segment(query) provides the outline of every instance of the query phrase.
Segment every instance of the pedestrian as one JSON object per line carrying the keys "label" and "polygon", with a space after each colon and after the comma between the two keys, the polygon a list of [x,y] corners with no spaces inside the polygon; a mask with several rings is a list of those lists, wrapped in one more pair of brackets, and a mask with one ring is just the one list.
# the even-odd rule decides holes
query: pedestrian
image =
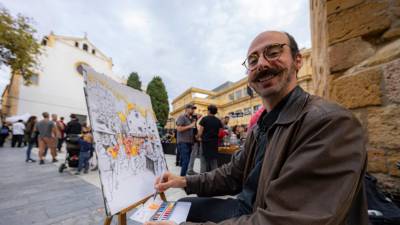
{"label": "pedestrian", "polygon": [[78,119],[75,114],[71,114],[70,116],[70,120],[67,124],[66,128],[65,129],[65,133],[67,136],[70,135],[80,135],[82,131],[82,125],[80,124]]}
{"label": "pedestrian", "polygon": [[[192,151],[190,156],[190,160],[188,166],[187,175],[193,175],[197,174],[194,170],[194,166],[195,160],[196,158],[200,158],[201,161],[201,146],[200,142],[197,138],[198,130],[197,125],[197,121],[201,119],[203,115],[199,114],[193,114],[191,119],[196,121],[195,127],[193,132],[194,138],[194,142],[192,146]],[[200,170],[201,172],[201,167]]]}
{"label": "pedestrian", "polygon": [[189,162],[192,149],[192,146],[194,141],[194,137],[193,133],[195,126],[196,122],[192,116],[196,108],[193,104],[187,104],[185,107],[185,113],[179,116],[176,122],[177,128],[177,147],[180,157],[181,173],[180,171],[181,176],[185,176],[187,172]]}
{"label": "pedestrian", "polygon": [[17,122],[13,123],[12,128],[12,140],[11,147],[15,147],[16,143],[18,148],[21,147],[21,146],[23,142],[25,126],[23,122],[23,120],[18,120]]}
{"label": "pedestrian", "polygon": [[61,120],[57,121],[57,126],[60,132],[60,138],[58,139],[57,148],[58,152],[61,152],[62,150],[63,143],[65,139],[65,130],[66,126],[64,122],[64,117],[60,117],[60,119]]}
{"label": "pedestrian", "polygon": [[28,120],[26,125],[25,134],[26,139],[28,144],[26,152],[26,162],[36,162],[36,160],[32,159],[31,156],[31,151],[33,147],[33,146],[36,142],[37,136],[37,132],[35,132],[35,126],[37,121],[37,117],[35,116],[31,116]]}
{"label": "pedestrian", "polygon": [[49,120],[49,114],[46,112],[42,112],[43,119],[36,124],[35,128],[38,132],[39,152],[39,163],[40,165],[44,164],[44,152],[46,148],[49,148],[52,156],[52,162],[58,162],[57,157],[56,145],[57,139],[56,140],[57,135],[57,131],[54,122]]}
{"label": "pedestrian", "polygon": [[[334,225],[350,224],[355,225],[368,224],[368,216],[363,179],[365,174],[367,158],[365,133],[358,119],[348,110],[336,104],[305,92],[297,83],[297,74],[302,65],[302,58],[294,38],[286,32],[268,31],[258,35],[250,45],[244,64],[247,70],[249,84],[261,98],[265,110],[249,133],[243,150],[234,155],[230,163],[210,172],[191,176],[178,176],[168,172],[162,174],[163,179],[157,178],[155,187],[157,191],[163,192],[170,188],[184,188],[187,194],[196,194],[203,197],[192,197],[179,200],[192,203],[186,222],[180,224],[189,225],[200,223],[206,225],[217,224],[232,225],[247,224],[274,225],[278,224],[293,225],[327,224]],[[237,197],[221,199],[211,197],[229,194]],[[159,222],[149,222],[144,225],[159,225]],[[172,225],[174,222],[164,222],[163,225]]]}
{"label": "pedestrian", "polygon": [[61,151],[58,148],[58,143],[60,142],[61,136],[61,131],[60,127],[62,126],[59,125],[58,118],[57,114],[51,114],[51,119],[54,124],[54,125],[56,132],[56,149],[57,149],[59,153]]}
{"label": "pedestrian", "polygon": [[0,130],[0,147],[3,147],[4,145],[4,143],[6,139],[9,135],[10,133],[10,129],[7,124],[8,123],[4,122],[3,123]]}
{"label": "pedestrian", "polygon": [[93,138],[89,127],[85,127],[82,132],[82,136],[79,140],[80,151],[79,154],[79,163],[77,171],[74,175],[79,175],[82,169],[84,169],[84,174],[88,173],[89,167],[89,160],[93,155],[94,148],[93,147]]}
{"label": "pedestrian", "polygon": [[215,116],[218,111],[218,107],[212,104],[208,106],[208,114],[200,120],[199,125],[198,139],[201,141],[202,151],[202,156],[205,159],[202,161],[204,164],[205,172],[208,172],[218,168],[218,155],[219,157],[218,148],[218,134],[220,129],[224,127],[220,119]]}

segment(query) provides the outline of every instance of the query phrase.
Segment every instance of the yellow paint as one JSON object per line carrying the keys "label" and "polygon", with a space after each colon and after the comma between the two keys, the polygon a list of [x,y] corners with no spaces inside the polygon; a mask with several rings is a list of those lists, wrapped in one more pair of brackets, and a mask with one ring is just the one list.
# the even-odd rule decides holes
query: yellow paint
{"label": "yellow paint", "polygon": [[135,104],[133,103],[128,103],[127,106],[127,111],[129,112],[134,109],[135,109]]}
{"label": "yellow paint", "polygon": [[120,112],[117,113],[121,121],[121,122],[125,123],[126,121],[126,117],[124,113]]}
{"label": "yellow paint", "polygon": [[147,114],[147,110],[145,108],[139,107],[138,106],[138,111],[142,116],[142,117],[146,118]]}
{"label": "yellow paint", "polygon": [[139,151],[139,146],[135,145],[134,144],[131,148],[131,155],[133,156],[137,156]]}
{"label": "yellow paint", "polygon": [[107,153],[109,153],[113,159],[116,159],[118,155],[118,145],[116,146],[111,146],[107,148]]}

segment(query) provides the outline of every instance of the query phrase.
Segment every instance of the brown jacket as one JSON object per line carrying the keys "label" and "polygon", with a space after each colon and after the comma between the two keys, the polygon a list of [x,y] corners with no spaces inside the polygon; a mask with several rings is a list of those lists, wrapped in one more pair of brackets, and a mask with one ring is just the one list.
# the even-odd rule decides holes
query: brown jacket
{"label": "brown jacket", "polygon": [[[258,185],[257,193],[252,214],[226,220],[219,223],[228,225],[245,224],[274,225],[364,225],[368,224],[367,209],[363,181],[367,159],[366,154],[364,133],[360,124],[351,112],[335,104],[318,97],[309,95],[300,88],[296,88],[281,112],[277,120],[267,131],[268,142]],[[255,148],[256,142],[255,135],[258,130],[257,125],[251,132],[246,142],[244,150],[235,155],[231,162],[211,172],[194,176],[188,176],[186,192],[190,194],[194,193],[203,196],[234,195],[240,192],[246,179],[254,165]]]}

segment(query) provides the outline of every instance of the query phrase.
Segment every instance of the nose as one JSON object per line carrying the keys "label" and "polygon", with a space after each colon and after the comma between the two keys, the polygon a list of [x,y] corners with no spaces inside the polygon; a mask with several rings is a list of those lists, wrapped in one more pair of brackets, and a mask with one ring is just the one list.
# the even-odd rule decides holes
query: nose
{"label": "nose", "polygon": [[271,67],[271,65],[269,61],[264,58],[266,57],[261,56],[263,57],[259,57],[256,68],[254,69],[257,70],[259,72]]}

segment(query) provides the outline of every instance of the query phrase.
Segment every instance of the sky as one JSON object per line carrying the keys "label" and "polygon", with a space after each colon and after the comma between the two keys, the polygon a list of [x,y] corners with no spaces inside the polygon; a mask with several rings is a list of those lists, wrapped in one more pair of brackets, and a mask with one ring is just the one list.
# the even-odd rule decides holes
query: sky
{"label": "sky", "polygon": [[[117,75],[126,77],[132,72],[137,72],[145,86],[156,74],[162,78],[166,87],[170,101],[189,88],[194,87],[210,90],[227,81],[237,81],[245,77],[245,68],[241,65],[244,60],[250,43],[256,35],[265,30],[280,30],[290,32],[298,42],[300,48],[311,48],[311,43],[309,19],[309,0],[206,0],[143,0],[139,1],[101,0],[0,0],[0,7],[5,7],[14,15],[20,13],[33,19],[33,25],[37,30],[36,38],[40,39],[52,31],[58,35],[82,37],[86,34],[89,40],[104,53],[113,59],[114,66],[113,70]],[[0,70],[0,94],[9,81],[9,70],[3,66]]]}

